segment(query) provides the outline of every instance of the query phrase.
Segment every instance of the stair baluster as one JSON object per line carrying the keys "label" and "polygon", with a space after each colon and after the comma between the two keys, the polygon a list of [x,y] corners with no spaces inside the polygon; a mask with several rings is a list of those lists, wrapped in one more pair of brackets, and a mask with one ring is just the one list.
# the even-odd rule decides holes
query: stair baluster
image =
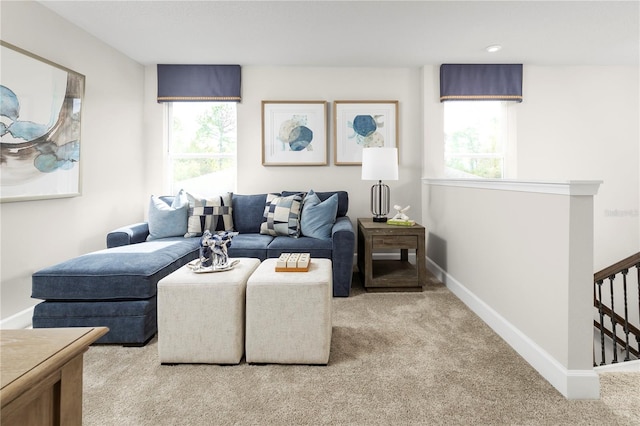
{"label": "stair baluster", "polygon": [[[639,312],[638,320],[638,324],[640,324],[640,260],[639,262],[635,264],[635,266],[637,273],[637,282],[638,290],[637,288],[638,298],[638,314]],[[636,341],[638,350],[637,352],[640,353],[640,334],[635,334]]]}
{"label": "stair baluster", "polygon": [[598,291],[597,306],[598,304],[599,316],[600,322],[599,323],[601,346],[601,361],[600,365],[605,365],[605,337],[604,339],[605,334],[603,325],[604,323],[604,314],[602,302],[602,288],[603,280],[597,281]]}
{"label": "stair baluster", "polygon": [[623,277],[623,281],[624,303],[624,329],[623,329],[625,336],[625,356],[624,361],[630,361],[629,352],[630,347],[629,340],[629,326],[628,315],[627,292],[627,280],[628,268],[621,271]]}
{"label": "stair baluster", "polygon": [[[613,283],[616,275],[609,276],[610,288],[610,293],[611,313],[615,312],[614,303],[614,290]],[[613,364],[617,363],[617,339],[612,339],[613,343],[613,358],[612,362]],[[615,337],[616,335],[616,320],[615,315],[611,315],[612,332]]]}

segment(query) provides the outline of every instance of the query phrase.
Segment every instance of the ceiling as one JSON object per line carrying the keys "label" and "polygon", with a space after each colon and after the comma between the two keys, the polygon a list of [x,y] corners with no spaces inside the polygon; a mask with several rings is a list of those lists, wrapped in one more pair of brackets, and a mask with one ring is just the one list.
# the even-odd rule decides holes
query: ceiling
{"label": "ceiling", "polygon": [[[174,1],[44,1],[40,3],[141,64],[170,63],[196,64],[201,63],[294,66],[418,67],[427,64],[452,63],[522,63],[533,65],[638,65],[640,54],[640,1],[478,1],[311,1],[199,1],[178,0]],[[484,49],[495,43],[504,46],[498,53],[489,54]]]}

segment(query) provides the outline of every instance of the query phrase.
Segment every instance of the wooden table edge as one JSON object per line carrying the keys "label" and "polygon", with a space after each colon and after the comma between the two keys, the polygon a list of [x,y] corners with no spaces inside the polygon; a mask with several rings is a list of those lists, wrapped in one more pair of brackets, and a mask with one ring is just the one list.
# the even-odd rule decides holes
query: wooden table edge
{"label": "wooden table edge", "polygon": [[106,327],[79,327],[78,330],[87,329],[85,333],[48,358],[43,360],[35,367],[1,389],[0,394],[1,407],[4,407],[21,395],[32,385],[53,374],[60,371],[63,366],[80,354],[84,353],[90,345],[104,335],[110,330]]}

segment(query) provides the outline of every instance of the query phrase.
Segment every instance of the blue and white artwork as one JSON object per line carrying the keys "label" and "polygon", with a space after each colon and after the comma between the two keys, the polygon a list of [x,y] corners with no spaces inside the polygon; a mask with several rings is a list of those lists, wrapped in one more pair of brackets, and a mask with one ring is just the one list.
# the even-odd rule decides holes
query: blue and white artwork
{"label": "blue and white artwork", "polygon": [[2,60],[0,78],[0,192],[2,201],[17,201],[31,199],[64,197],[80,195],[80,137],[82,97],[84,90],[84,76],[44,60],[3,42],[1,48]]}
{"label": "blue and white artwork", "polygon": [[326,101],[303,101],[299,102],[277,101],[263,101],[262,105],[263,111],[263,165],[327,165],[326,107]]}
{"label": "blue and white artwork", "polygon": [[356,115],[353,120],[347,122],[347,126],[353,130],[353,133],[349,134],[348,138],[353,139],[355,138],[355,142],[363,148],[376,147],[384,147],[384,135],[378,130],[385,126],[384,125],[385,114],[374,115]]}
{"label": "blue and white artwork", "polygon": [[284,120],[280,125],[280,129],[278,134],[278,138],[282,143],[281,147],[283,151],[298,151],[307,150],[312,151],[314,147],[310,144],[313,142],[313,132],[308,126],[308,120],[306,115],[294,115],[289,119]]}
{"label": "blue and white artwork", "polygon": [[397,147],[397,115],[398,101],[335,101],[334,120],[336,140],[335,145],[335,164],[340,165],[359,165],[362,161],[362,148]]}

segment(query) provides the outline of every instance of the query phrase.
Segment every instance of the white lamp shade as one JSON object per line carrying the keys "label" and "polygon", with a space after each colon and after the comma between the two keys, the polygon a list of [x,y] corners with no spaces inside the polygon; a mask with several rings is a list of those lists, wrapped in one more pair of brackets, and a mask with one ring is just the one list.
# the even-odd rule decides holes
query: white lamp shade
{"label": "white lamp shade", "polygon": [[364,148],[362,151],[362,169],[361,180],[398,180],[398,153],[397,148],[392,148],[385,147],[381,148]]}

